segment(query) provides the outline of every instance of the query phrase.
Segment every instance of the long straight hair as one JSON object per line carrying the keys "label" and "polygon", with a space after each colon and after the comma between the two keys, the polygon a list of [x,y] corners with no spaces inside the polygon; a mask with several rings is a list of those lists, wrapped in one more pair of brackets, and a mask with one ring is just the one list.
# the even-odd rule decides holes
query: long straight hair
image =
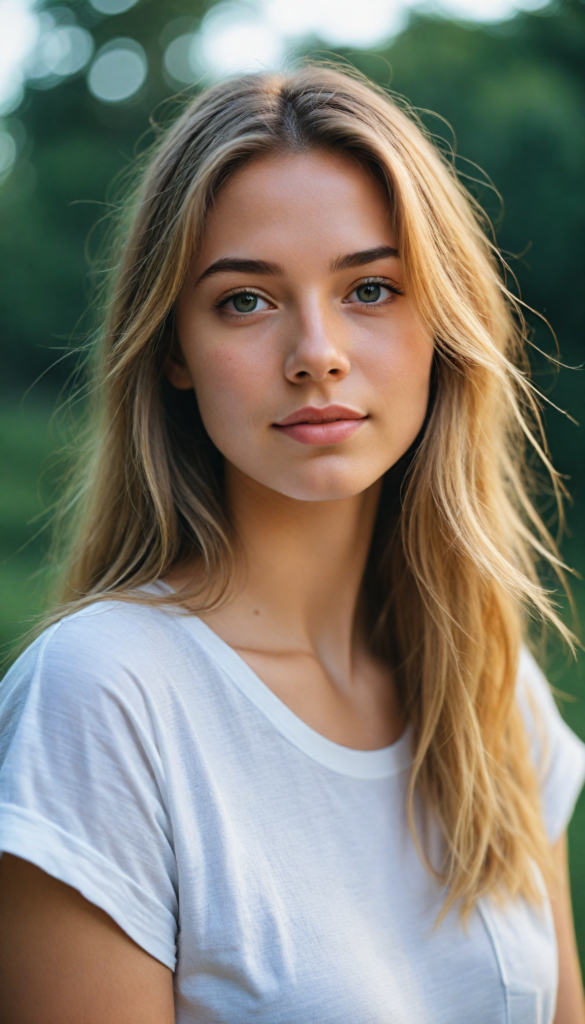
{"label": "long straight hair", "polygon": [[[226,599],[234,569],[234,536],[223,488],[223,459],[205,432],[193,392],[177,392],[165,379],[163,368],[173,344],[173,309],[205,227],[207,212],[228,178],[251,159],[266,154],[320,150],[352,156],[385,186],[410,301],[435,341],[433,396],[423,434],[401,477],[399,501],[382,498],[364,584],[373,649],[387,660],[395,674],[411,725],[414,745],[409,804],[415,834],[415,806],[424,807],[442,832],[444,856],[431,864],[423,841],[420,852],[447,888],[445,911],[457,903],[465,917],[484,893],[506,893],[538,900],[533,865],[547,866],[548,848],[540,813],[536,780],[515,695],[520,647],[530,618],[538,617],[566,633],[536,572],[541,558],[563,573],[554,544],[532,503],[525,451],[535,451],[548,472],[558,500],[560,487],[540,430],[539,405],[525,362],[526,330],[518,301],[509,293],[482,211],[407,107],[357,75],[317,63],[286,73],[250,74],[219,83],[196,97],[171,128],[162,134],[126,207],[123,236],[107,299],[108,313],[93,360],[91,417],[74,484],[66,496],[61,526],[67,539],[60,597],[46,623],[106,597],[153,603],[187,602],[200,611]],[[177,595],[155,596],[139,589],[196,555],[199,572],[191,587]]]}

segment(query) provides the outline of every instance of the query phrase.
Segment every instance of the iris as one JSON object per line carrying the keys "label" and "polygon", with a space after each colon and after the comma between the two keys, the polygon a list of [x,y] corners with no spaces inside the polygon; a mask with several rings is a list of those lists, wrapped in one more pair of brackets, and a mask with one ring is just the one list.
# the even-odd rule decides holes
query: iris
{"label": "iris", "polygon": [[381,285],[374,283],[367,283],[357,287],[356,292],[359,301],[368,303],[377,302],[381,296]]}
{"label": "iris", "polygon": [[233,306],[236,311],[242,313],[248,313],[253,311],[256,309],[258,302],[258,296],[254,294],[242,292],[232,297]]}

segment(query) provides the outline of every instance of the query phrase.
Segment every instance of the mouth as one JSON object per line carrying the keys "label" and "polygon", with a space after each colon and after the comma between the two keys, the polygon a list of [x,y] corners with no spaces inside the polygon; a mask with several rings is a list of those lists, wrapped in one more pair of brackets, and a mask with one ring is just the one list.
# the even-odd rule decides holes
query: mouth
{"label": "mouth", "polygon": [[298,410],[272,425],[277,430],[285,434],[292,439],[303,444],[322,445],[328,445],[340,443],[354,434],[369,417],[355,410],[337,405],[331,405],[321,408],[308,406]]}

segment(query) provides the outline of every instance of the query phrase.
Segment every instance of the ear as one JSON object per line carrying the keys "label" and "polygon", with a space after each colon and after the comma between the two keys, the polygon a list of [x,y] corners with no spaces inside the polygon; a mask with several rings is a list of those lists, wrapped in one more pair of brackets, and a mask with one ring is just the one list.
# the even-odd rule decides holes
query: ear
{"label": "ear", "polygon": [[180,390],[190,390],[194,387],[188,367],[178,346],[174,345],[173,350],[168,357],[163,367],[163,371],[172,386]]}

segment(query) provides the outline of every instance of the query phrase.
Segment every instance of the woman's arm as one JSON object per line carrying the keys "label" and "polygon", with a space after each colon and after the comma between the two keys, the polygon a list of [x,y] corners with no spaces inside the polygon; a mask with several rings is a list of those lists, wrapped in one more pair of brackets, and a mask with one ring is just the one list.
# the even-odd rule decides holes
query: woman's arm
{"label": "woman's arm", "polygon": [[554,856],[558,874],[551,896],[552,907],[556,930],[559,956],[559,985],[557,1007],[554,1024],[585,1024],[585,1002],[575,936],[570,891],[566,834],[554,846]]}
{"label": "woman's arm", "polygon": [[173,978],[170,969],[152,957],[131,940],[107,914],[86,900],[73,888],[53,878],[29,862],[4,853],[0,860],[0,1024],[128,1024],[174,1024]]}
{"label": "woman's arm", "polygon": [[[26,861],[4,854],[0,860],[0,1024],[105,1024],[174,1024],[172,972],[134,943],[105,913],[84,899],[76,890],[58,881]],[[551,898],[559,951],[559,994],[554,1024],[585,1024],[585,1004],[574,931],[568,876],[567,847],[565,836],[554,847],[559,876]]]}

